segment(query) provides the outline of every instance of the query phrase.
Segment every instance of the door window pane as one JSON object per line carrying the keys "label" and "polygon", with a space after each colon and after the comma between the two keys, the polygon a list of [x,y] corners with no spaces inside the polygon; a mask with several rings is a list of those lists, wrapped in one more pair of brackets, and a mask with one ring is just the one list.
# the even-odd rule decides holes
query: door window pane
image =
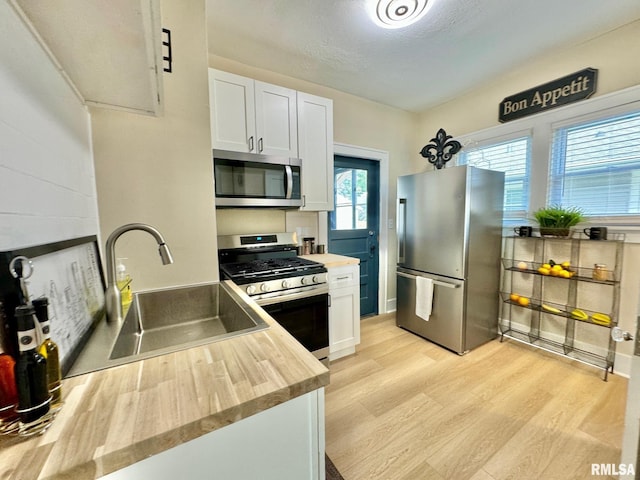
{"label": "door window pane", "polygon": [[335,222],[332,222],[332,228],[336,230],[341,230],[364,229],[368,228],[367,223],[367,204],[368,200],[367,185],[368,178],[366,170],[346,168],[335,168],[334,172],[335,184]]}

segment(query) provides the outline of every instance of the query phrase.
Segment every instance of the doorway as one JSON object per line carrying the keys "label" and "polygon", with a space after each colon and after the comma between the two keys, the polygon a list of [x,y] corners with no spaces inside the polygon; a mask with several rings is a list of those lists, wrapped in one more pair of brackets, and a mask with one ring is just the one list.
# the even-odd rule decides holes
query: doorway
{"label": "doorway", "polygon": [[334,155],[334,196],[335,208],[328,216],[328,243],[330,252],[360,259],[360,308],[361,316],[365,316],[378,314],[380,213],[379,209],[380,191],[380,169],[377,161],[338,155]]}

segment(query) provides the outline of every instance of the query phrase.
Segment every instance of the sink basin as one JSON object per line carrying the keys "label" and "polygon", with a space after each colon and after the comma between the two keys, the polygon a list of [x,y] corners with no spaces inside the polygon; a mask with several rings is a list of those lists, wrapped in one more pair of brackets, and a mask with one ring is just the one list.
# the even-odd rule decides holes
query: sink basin
{"label": "sink basin", "polygon": [[133,303],[126,316],[122,327],[110,354],[109,360],[141,355],[156,351],[166,352],[168,349],[185,348],[263,329],[269,327],[258,315],[249,316],[219,284],[204,285],[145,292],[135,295]]}
{"label": "sink basin", "polygon": [[148,291],[135,294],[129,310],[121,323],[109,323],[103,318],[65,376],[73,376],[181,350],[263,330],[270,327],[257,312],[238,293],[239,289],[229,282],[221,282]]}

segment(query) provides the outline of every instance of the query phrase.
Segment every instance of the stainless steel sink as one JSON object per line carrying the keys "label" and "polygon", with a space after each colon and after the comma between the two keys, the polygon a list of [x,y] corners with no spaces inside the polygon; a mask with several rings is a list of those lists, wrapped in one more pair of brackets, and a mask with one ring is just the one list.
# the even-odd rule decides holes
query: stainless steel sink
{"label": "stainless steel sink", "polygon": [[69,372],[68,376],[75,375],[176,351],[266,329],[269,325],[229,286],[224,282],[148,291],[135,294],[133,302],[122,323],[117,328],[105,322],[96,330]]}
{"label": "stainless steel sink", "polygon": [[266,328],[267,324],[259,317],[250,316],[220,290],[219,283],[202,286],[195,286],[164,290],[146,292],[135,295],[132,306],[127,314],[110,356],[110,360],[177,347],[184,348],[259,330]]}

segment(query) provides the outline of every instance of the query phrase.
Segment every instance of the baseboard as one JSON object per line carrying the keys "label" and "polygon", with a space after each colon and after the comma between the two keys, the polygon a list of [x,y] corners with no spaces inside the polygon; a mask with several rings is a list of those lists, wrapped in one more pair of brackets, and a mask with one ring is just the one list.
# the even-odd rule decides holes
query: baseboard
{"label": "baseboard", "polygon": [[386,303],[386,311],[383,313],[388,313],[395,312],[396,310],[396,298],[392,298],[394,299],[388,299]]}

